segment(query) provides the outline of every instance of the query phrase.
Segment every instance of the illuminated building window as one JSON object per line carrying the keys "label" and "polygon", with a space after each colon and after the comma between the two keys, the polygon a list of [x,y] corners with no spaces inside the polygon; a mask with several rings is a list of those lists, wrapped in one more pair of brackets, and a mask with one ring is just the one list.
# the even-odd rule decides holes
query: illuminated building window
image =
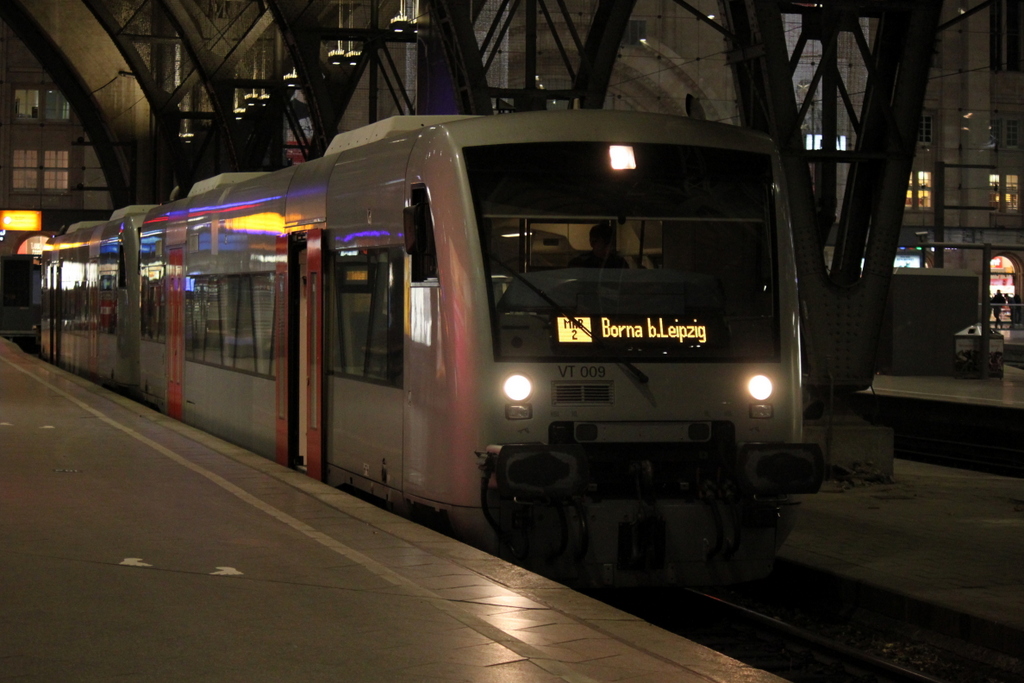
{"label": "illuminated building window", "polygon": [[39,91],[34,89],[17,89],[15,92],[15,116],[19,119],[38,119],[40,115],[39,108]]}
{"label": "illuminated building window", "polygon": [[1019,176],[1015,174],[989,174],[989,200],[991,208],[995,211],[1014,213],[1019,212]]}
{"label": "illuminated building window", "polygon": [[1018,199],[1019,195],[1018,188],[1018,175],[1006,175],[1004,186],[1004,199],[1005,201],[1004,210],[1008,212],[1017,212],[1019,209]]}
{"label": "illuminated building window", "polygon": [[47,190],[68,190],[68,151],[64,150],[46,150],[44,154],[43,188]]}
{"label": "illuminated building window", "polygon": [[918,208],[931,208],[931,180],[932,172],[920,171],[917,174],[917,204]]}
{"label": "illuminated building window", "polygon": [[931,208],[932,204],[932,188],[931,184],[932,178],[932,173],[927,171],[921,171],[911,174],[909,181],[905,202],[905,207],[922,209]]}
{"label": "illuminated building window", "polygon": [[13,153],[12,168],[12,189],[17,190],[34,190],[38,188],[38,152],[34,150],[21,150],[15,149]]}

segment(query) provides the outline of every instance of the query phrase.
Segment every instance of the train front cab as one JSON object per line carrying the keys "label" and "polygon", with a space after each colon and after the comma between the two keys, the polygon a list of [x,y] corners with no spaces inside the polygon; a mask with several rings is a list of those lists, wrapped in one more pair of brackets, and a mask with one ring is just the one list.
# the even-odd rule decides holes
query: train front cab
{"label": "train front cab", "polygon": [[[527,114],[500,128],[482,120],[461,123],[429,141],[438,148],[414,154],[409,176],[411,201],[418,182],[424,183],[440,278],[410,288],[411,328],[430,333],[429,321],[442,320],[443,329],[417,343],[415,331],[407,340],[406,458],[418,461],[417,447],[447,454],[407,468],[406,495],[447,501],[446,512],[459,534],[541,573],[584,584],[725,583],[765,576],[793,521],[793,494],[816,491],[822,479],[822,454],[802,439],[796,287],[786,216],[776,193],[778,170],[770,140],[727,126],[572,112],[530,121]],[[571,260],[590,249],[589,234],[597,223],[612,227],[615,245],[630,268],[589,269]],[[753,377],[771,379],[771,398],[750,393]],[[632,159],[616,169],[612,147],[626,147]],[[592,142],[577,141],[582,125]]]}

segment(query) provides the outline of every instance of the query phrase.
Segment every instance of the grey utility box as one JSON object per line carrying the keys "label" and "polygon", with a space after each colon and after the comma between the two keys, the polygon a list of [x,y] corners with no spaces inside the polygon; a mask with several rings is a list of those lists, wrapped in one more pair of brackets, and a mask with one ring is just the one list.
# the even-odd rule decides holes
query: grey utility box
{"label": "grey utility box", "polygon": [[889,297],[882,324],[875,369],[880,373],[901,376],[954,376],[954,366],[951,360],[951,346],[957,333],[977,322],[979,309],[978,276],[971,271],[954,269],[923,269],[903,268],[896,271],[891,281]]}

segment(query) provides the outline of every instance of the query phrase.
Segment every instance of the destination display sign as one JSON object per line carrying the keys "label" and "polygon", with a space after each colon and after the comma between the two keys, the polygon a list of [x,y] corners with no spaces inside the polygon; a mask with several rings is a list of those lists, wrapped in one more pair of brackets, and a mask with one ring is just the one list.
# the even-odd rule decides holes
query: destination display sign
{"label": "destination display sign", "polygon": [[557,343],[593,343],[597,341],[616,341],[641,340],[649,343],[678,344],[689,346],[703,345],[709,343],[709,331],[707,326],[696,320],[684,320],[676,317],[636,316],[618,318],[582,316],[578,317],[556,316]]}

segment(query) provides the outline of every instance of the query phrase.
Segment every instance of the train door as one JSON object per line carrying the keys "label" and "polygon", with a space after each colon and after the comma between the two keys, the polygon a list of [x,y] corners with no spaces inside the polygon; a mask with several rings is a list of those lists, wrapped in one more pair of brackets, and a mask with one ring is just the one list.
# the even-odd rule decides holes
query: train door
{"label": "train door", "polygon": [[323,416],[323,337],[322,330],[323,308],[323,273],[321,253],[321,230],[314,230],[307,233],[293,233],[279,238],[277,248],[279,257],[276,291],[276,326],[278,342],[276,348],[276,460],[281,465],[305,471],[313,478],[322,479],[324,439]]}
{"label": "train door", "polygon": [[309,476],[322,481],[324,476],[323,455],[325,440],[323,395],[324,397],[324,379],[323,358],[324,346],[323,305],[324,301],[322,237],[324,231],[317,229],[308,232],[305,254],[305,263],[300,269],[305,285],[302,289],[300,307],[300,333],[305,330],[305,338],[300,340],[300,348],[304,350],[305,356],[300,362],[300,381],[306,389],[302,393],[306,405],[300,404],[300,436],[304,430],[306,436],[304,440],[306,471]]}
{"label": "train door", "polygon": [[167,305],[167,335],[166,339],[167,349],[167,411],[169,416],[179,420],[183,419],[184,338],[184,280],[183,247],[173,247],[168,250],[167,287],[168,294]]}
{"label": "train door", "polygon": [[[275,383],[276,461],[282,466],[294,468],[305,464],[296,462],[297,450],[297,411],[291,398],[297,394],[297,362],[293,358],[298,347],[294,323],[298,309],[293,300],[298,290],[295,284],[298,276],[296,269],[299,242],[295,234],[279,236],[277,242],[278,260],[275,279]],[[304,235],[301,244],[303,250],[305,245]]]}
{"label": "train door", "polygon": [[324,398],[327,421],[324,465],[327,483],[358,488],[391,502],[391,490],[401,490],[403,483],[403,423],[402,358],[404,327],[404,259],[399,247],[367,247],[355,249],[341,249],[325,254],[324,272],[327,276],[324,304],[325,363],[329,366],[325,376]]}
{"label": "train door", "polygon": [[99,257],[90,257],[88,261],[85,280],[88,316],[86,329],[88,354],[86,359],[81,360],[86,367],[87,375],[95,381],[99,380],[99,330],[101,319],[101,299],[99,283]]}
{"label": "train door", "polygon": [[60,357],[60,340],[64,314],[61,295],[61,270],[59,254],[56,259],[48,263],[46,267],[46,275],[48,286],[46,295],[49,314],[45,317],[48,327],[46,331],[48,346],[45,353],[45,357],[51,364],[58,365]]}

